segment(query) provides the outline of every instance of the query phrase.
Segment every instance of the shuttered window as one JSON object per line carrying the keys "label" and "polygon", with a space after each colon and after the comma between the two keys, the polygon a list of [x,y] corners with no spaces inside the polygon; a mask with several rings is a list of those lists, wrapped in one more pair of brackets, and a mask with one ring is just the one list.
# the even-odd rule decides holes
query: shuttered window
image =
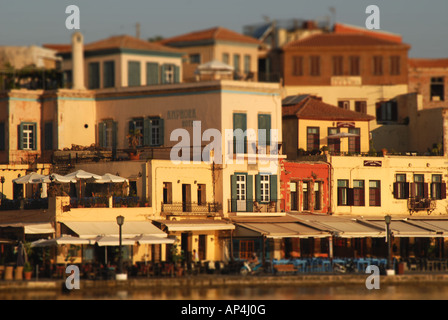
{"label": "shuttered window", "polygon": [[310,75],[313,76],[320,76],[320,56],[311,56],[310,59]]}
{"label": "shuttered window", "polygon": [[233,136],[233,142],[234,140],[233,147],[233,152],[234,154],[241,153],[247,153],[247,132],[246,134],[247,126],[247,115],[242,113],[234,113],[233,116],[233,131],[234,129]]}
{"label": "shuttered window", "polygon": [[140,86],[141,84],[141,71],[140,62],[136,61],[128,61],[128,86]]}
{"label": "shuttered window", "polygon": [[44,128],[44,146],[45,150],[53,150],[53,123],[51,122],[46,122]]}
{"label": "shuttered window", "polygon": [[343,57],[341,56],[333,56],[333,75],[335,76],[339,76],[343,75]]}
{"label": "shuttered window", "polygon": [[160,146],[164,144],[164,119],[160,118],[145,118],[143,124],[144,128],[143,129],[143,144],[146,146]]}
{"label": "shuttered window", "polygon": [[147,85],[155,85],[159,84],[159,64],[157,63],[152,63],[152,62],[146,64],[146,69]]}
{"label": "shuttered window", "polygon": [[104,121],[99,123],[98,128],[98,140],[100,147],[108,149],[116,149],[117,145],[117,132],[118,124],[116,121],[110,120],[106,120]]}
{"label": "shuttered window", "polygon": [[350,65],[350,75],[353,76],[359,76],[360,74],[360,57],[358,56],[351,56],[349,57]]}
{"label": "shuttered window", "polygon": [[30,123],[24,122],[19,125],[19,150],[37,150],[37,123]]}
{"label": "shuttered window", "polygon": [[100,79],[99,66],[99,62],[92,62],[88,64],[88,88],[91,89],[96,89],[100,88]]}
{"label": "shuttered window", "polygon": [[379,180],[373,180],[369,181],[369,206],[381,206],[381,185]]}
{"label": "shuttered window", "polygon": [[270,140],[271,120],[271,115],[263,114],[259,114],[258,117],[258,144],[262,146],[265,146],[270,145]]}
{"label": "shuttered window", "polygon": [[293,56],[292,59],[292,75],[295,76],[303,76],[303,56]]}
{"label": "shuttered window", "polygon": [[106,88],[114,87],[115,85],[115,62],[113,61],[105,61],[103,64],[103,87]]}

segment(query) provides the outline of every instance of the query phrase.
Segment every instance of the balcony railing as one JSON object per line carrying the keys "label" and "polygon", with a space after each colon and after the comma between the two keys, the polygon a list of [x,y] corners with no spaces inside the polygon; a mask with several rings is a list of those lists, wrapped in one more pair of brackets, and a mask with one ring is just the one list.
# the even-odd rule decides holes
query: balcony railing
{"label": "balcony railing", "polygon": [[414,197],[412,197],[408,199],[408,209],[411,213],[421,211],[427,211],[429,215],[436,207],[436,203],[434,199],[428,198]]}
{"label": "balcony railing", "polygon": [[187,214],[196,214],[200,215],[205,214],[211,214],[215,215],[220,210],[221,206],[219,203],[205,202],[206,203],[186,202],[180,202],[164,203],[162,202],[161,208],[161,212],[166,213],[178,215]]}
{"label": "balcony railing", "polygon": [[3,199],[0,206],[0,210],[29,210],[44,209],[48,209],[48,201],[47,197],[42,199],[17,199],[11,200],[7,199]]}
{"label": "balcony railing", "polygon": [[254,200],[244,200],[228,199],[228,206],[229,204],[228,211],[231,212],[242,212],[265,213],[274,213],[281,212],[284,207],[284,199],[276,200],[272,200],[265,202]]}

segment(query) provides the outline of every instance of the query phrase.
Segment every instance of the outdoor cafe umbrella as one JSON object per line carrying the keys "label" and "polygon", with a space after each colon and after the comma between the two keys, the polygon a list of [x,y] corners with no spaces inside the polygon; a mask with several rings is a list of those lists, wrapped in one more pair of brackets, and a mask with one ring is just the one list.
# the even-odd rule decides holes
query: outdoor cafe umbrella
{"label": "outdoor cafe umbrella", "polygon": [[92,179],[97,180],[101,178],[101,176],[99,175],[88,172],[85,171],[80,169],[74,172],[68,174],[63,177],[71,179],[78,181],[79,181],[79,199],[81,199],[82,192],[81,191],[81,181],[84,180]]}
{"label": "outdoor cafe umbrella", "polygon": [[98,179],[96,179],[95,178],[94,183],[119,183],[128,182],[128,179],[118,176],[108,173],[107,173],[103,175]]}
{"label": "outdoor cafe umbrella", "polygon": [[33,179],[34,182],[32,183],[49,183],[53,182],[60,183],[74,183],[78,180],[74,179],[68,178],[62,175],[57,174],[53,173],[53,174],[43,176],[39,178],[35,179]]}
{"label": "outdoor cafe umbrella", "polygon": [[61,235],[63,236],[57,238],[51,239],[42,239],[35,241],[31,243],[31,247],[41,247],[54,246],[66,244],[77,245],[90,244],[91,242],[90,240],[71,236],[69,235]]}
{"label": "outdoor cafe umbrella", "polygon": [[18,178],[12,180],[14,183],[19,184],[37,183],[41,183],[40,182],[36,182],[33,180],[38,179],[39,179],[45,176],[43,175],[37,174],[36,172],[32,172],[22,177],[18,177]]}

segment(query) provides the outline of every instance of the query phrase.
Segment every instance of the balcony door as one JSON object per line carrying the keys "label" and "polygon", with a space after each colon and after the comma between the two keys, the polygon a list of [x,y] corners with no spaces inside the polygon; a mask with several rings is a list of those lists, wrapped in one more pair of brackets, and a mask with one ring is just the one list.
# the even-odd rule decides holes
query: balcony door
{"label": "balcony door", "polygon": [[185,212],[191,212],[191,185],[189,184],[182,184],[182,211]]}
{"label": "balcony door", "polygon": [[236,180],[236,195],[237,207],[237,211],[241,212],[245,212],[246,210],[247,191],[246,186],[246,175],[237,175]]}

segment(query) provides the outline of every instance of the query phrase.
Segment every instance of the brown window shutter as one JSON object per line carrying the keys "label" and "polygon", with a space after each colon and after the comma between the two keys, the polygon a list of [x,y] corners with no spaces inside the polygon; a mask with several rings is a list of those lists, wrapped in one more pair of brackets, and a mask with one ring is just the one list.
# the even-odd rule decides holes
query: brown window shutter
{"label": "brown window shutter", "polygon": [[405,185],[404,190],[405,194],[404,195],[405,199],[408,199],[410,195],[410,184],[409,182],[405,182]]}
{"label": "brown window shutter", "polygon": [[446,199],[446,183],[443,181],[442,180],[441,187],[441,199]]}
{"label": "brown window shutter", "polygon": [[398,199],[398,182],[395,182],[393,185],[393,194],[395,199]]}
{"label": "brown window shutter", "polygon": [[410,190],[409,188],[410,196],[411,198],[415,198],[416,194],[415,183],[410,183]]}
{"label": "brown window shutter", "polygon": [[353,206],[354,204],[354,189],[352,188],[348,188],[347,191],[347,205],[349,206]]}
{"label": "brown window shutter", "polygon": [[424,183],[423,185],[424,189],[424,198],[428,198],[429,196],[429,192],[428,183]]}

